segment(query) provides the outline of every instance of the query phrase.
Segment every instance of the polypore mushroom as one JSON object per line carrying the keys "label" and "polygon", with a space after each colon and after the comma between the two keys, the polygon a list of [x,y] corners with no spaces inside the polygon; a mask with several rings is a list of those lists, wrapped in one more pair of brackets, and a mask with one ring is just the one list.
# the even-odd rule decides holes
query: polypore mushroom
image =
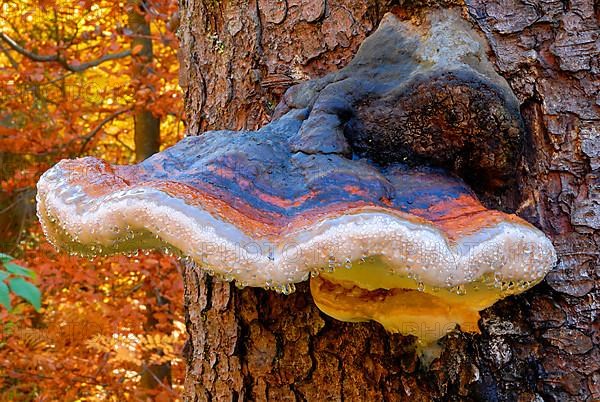
{"label": "polypore mushroom", "polygon": [[517,102],[506,84],[488,64],[480,38],[456,14],[433,14],[416,26],[387,14],[378,30],[366,40],[349,66],[325,77],[291,88],[278,108],[275,120],[257,131],[214,131],[191,137],[135,166],[114,166],[92,157],[62,161],[43,175],[38,184],[38,215],[47,238],[56,246],[85,256],[166,247],[190,258],[209,273],[244,286],[257,286],[288,292],[312,274],[311,291],[319,309],[343,321],[376,320],[392,331],[416,335],[427,342],[437,339],[458,323],[463,329],[477,331],[478,312],[504,296],[520,292],[540,281],[557,259],[551,242],[536,228],[516,216],[485,208],[461,178],[440,168],[411,166],[419,163],[440,166],[462,175],[484,192],[506,186],[514,172],[523,136]]}

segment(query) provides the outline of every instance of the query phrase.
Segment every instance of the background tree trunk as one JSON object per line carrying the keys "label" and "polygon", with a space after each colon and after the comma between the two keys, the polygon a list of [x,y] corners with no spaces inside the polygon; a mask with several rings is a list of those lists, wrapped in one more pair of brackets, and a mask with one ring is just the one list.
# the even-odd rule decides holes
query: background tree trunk
{"label": "background tree trunk", "polygon": [[[146,17],[146,5],[144,0],[128,0],[128,26],[132,33],[131,47],[133,55],[133,76],[138,80],[142,80],[147,76],[152,73],[153,49],[150,24]],[[134,113],[134,142],[135,146],[136,162],[140,162],[159,151],[160,143],[160,119],[152,114],[152,112],[148,109],[142,107],[136,109]]]}
{"label": "background tree trunk", "polygon": [[[591,0],[520,0],[469,0],[461,6],[466,17],[488,37],[491,56],[521,102],[529,138],[515,205],[506,206],[542,229],[551,237],[559,255],[559,264],[540,285],[522,295],[503,300],[480,314],[482,335],[455,333],[444,339],[442,355],[428,368],[420,367],[410,338],[389,334],[377,323],[344,324],[318,313],[305,283],[288,297],[259,289],[240,290],[187,268],[184,278],[187,328],[190,337],[186,351],[188,369],[185,391],[186,400],[399,400],[580,401],[600,399],[600,298],[599,283],[600,251],[600,133],[598,33],[600,10]],[[408,2],[397,6],[393,1],[311,0],[267,0],[245,1],[181,0],[181,84],[184,89],[190,134],[210,129],[257,128],[268,120],[283,91],[294,83],[337,70],[349,61],[360,43],[375,28],[385,12],[394,8],[397,14],[409,16],[419,8],[452,6],[449,1]]]}
{"label": "background tree trunk", "polygon": [[[132,40],[130,45],[133,55],[133,77],[138,80],[142,80],[152,73],[153,47],[150,23],[147,17],[145,0],[128,0],[128,26],[132,33]],[[134,110],[134,138],[136,162],[141,162],[159,151],[160,145],[160,119],[152,114],[149,109],[142,107]],[[140,384],[143,391],[150,390],[161,391],[161,382],[171,385],[171,363],[155,364],[144,362],[141,372]],[[156,330],[157,321],[154,317],[156,310],[151,302],[148,307],[147,320],[144,326],[145,330],[150,333]],[[155,299],[157,307],[167,302],[156,289],[147,289],[148,300]]]}

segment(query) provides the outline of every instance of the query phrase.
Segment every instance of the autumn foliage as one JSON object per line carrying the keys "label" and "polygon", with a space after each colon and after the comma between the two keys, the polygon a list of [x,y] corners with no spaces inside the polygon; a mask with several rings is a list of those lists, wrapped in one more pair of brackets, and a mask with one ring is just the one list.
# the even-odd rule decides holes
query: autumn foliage
{"label": "autumn foliage", "polygon": [[[38,311],[23,297],[10,293],[10,310],[0,305],[0,400],[176,400],[183,377],[181,351],[185,335],[182,313],[181,263],[171,257],[158,254],[95,258],[91,261],[55,251],[44,239],[35,215],[35,184],[42,173],[61,159],[89,155],[101,157],[113,163],[132,163],[136,158],[134,135],[135,126],[144,114],[160,122],[160,147],[171,145],[182,137],[184,116],[180,90],[177,84],[177,1],[171,0],[111,2],[107,1],[24,0],[1,3],[0,21],[0,251],[17,259],[8,263],[26,267],[35,273],[34,283],[41,292],[41,307]],[[132,17],[141,16],[150,29],[143,39],[150,39],[152,52],[138,44],[140,34],[130,28]],[[148,378],[160,379],[161,383],[148,386]]]}

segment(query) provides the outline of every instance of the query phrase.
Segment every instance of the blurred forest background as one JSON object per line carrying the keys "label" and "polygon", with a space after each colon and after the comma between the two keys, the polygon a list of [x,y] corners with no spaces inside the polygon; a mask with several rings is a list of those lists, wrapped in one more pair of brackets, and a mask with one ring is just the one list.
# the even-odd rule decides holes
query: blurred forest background
{"label": "blurred forest background", "polygon": [[179,356],[186,336],[183,322],[181,267],[174,258],[157,254],[97,258],[92,261],[58,252],[45,240],[35,215],[35,184],[42,173],[61,159],[92,155],[116,163],[130,163],[141,160],[179,140],[184,132],[183,102],[178,83],[177,0],[131,1],[19,0],[2,3],[0,14],[0,282],[0,401],[39,400],[175,400],[181,390],[185,369]]}

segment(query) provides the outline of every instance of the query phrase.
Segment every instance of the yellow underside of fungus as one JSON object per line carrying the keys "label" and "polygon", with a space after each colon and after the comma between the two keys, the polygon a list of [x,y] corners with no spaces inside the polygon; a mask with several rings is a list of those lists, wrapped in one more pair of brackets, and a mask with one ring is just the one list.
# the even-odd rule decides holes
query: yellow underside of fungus
{"label": "yellow underside of fungus", "polygon": [[317,306],[328,315],[341,321],[354,322],[373,320],[382,324],[388,331],[416,337],[425,345],[437,340],[458,326],[465,332],[479,332],[478,326],[479,312],[495,303],[498,299],[520,292],[534,284],[527,282],[502,282],[490,275],[477,281],[452,287],[429,286],[412,278],[394,275],[390,267],[377,258],[364,262],[354,263],[351,269],[338,269],[311,279],[310,287],[313,298]]}

